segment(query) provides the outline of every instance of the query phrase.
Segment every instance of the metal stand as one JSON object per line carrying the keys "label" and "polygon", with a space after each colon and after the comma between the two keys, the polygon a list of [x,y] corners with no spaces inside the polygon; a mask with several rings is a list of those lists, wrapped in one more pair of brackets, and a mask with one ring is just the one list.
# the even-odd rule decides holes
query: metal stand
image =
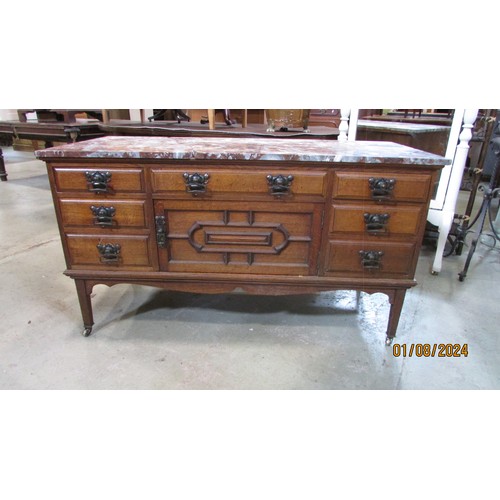
{"label": "metal stand", "polygon": [[0,146],[0,180],[3,181],[7,181],[7,174],[4,161],[2,148]]}
{"label": "metal stand", "polygon": [[[494,152],[497,158],[494,169],[487,188],[480,186],[479,190],[484,192],[482,204],[478,213],[471,223],[467,226],[467,233],[472,232],[476,234],[469,251],[464,268],[458,275],[460,281],[464,281],[471,261],[476,249],[478,243],[483,233],[484,225],[488,216],[492,233],[484,233],[493,239],[493,246],[495,246],[497,240],[500,241],[500,236],[495,229],[491,212],[491,203],[493,199],[500,196],[500,187],[496,187],[498,183],[498,178],[500,159],[500,139],[495,139],[491,141]],[[470,231],[470,229],[478,222],[478,231]]]}

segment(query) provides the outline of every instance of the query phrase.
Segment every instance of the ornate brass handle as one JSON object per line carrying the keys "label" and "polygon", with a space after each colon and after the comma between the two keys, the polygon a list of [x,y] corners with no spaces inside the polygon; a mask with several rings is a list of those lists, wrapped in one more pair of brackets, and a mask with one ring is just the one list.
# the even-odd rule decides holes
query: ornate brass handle
{"label": "ornate brass handle", "polygon": [[95,193],[106,193],[110,191],[110,187],[109,182],[111,178],[111,172],[93,171],[86,171],[85,174],[87,181],[88,190]]}
{"label": "ornate brass handle", "polygon": [[114,225],[113,217],[117,211],[114,207],[94,206],[93,205],[89,207],[94,216],[94,225],[102,227],[109,227]]}
{"label": "ornate brass handle", "polygon": [[105,244],[100,242],[97,247],[100,257],[101,263],[108,264],[117,264],[120,258],[121,246],[118,244],[113,244],[109,243]]}
{"label": "ornate brass handle", "polygon": [[284,176],[280,174],[278,175],[271,175],[271,174],[266,177],[268,183],[269,189],[270,194],[274,195],[278,195],[289,194],[291,189],[291,185],[294,178],[293,175]]}
{"label": "ornate brass handle", "polygon": [[388,234],[387,225],[390,215],[386,213],[382,214],[378,213],[364,213],[364,217],[365,227],[366,231],[370,234]]}
{"label": "ornate brass handle", "polygon": [[392,199],[393,190],[396,180],[391,178],[369,178],[368,181],[370,190],[372,194],[372,198],[380,201]]}
{"label": "ornate brass handle", "polygon": [[367,251],[361,250],[359,254],[361,258],[361,263],[364,269],[381,269],[381,259],[385,252],[371,250]]}
{"label": "ornate brass handle", "polygon": [[186,191],[193,194],[202,193],[206,192],[206,186],[210,177],[208,173],[203,174],[195,173],[191,174],[187,172],[183,174],[186,186]]}

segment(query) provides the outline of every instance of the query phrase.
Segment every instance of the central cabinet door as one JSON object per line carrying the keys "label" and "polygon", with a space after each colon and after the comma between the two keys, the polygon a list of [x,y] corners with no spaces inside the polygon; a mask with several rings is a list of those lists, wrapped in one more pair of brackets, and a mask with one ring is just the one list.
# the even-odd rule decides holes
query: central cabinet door
{"label": "central cabinet door", "polygon": [[190,201],[156,200],[155,207],[160,264],[162,270],[172,272],[197,272],[268,274],[279,275],[317,275],[317,260],[320,244],[323,203],[268,202],[231,202],[202,200]]}

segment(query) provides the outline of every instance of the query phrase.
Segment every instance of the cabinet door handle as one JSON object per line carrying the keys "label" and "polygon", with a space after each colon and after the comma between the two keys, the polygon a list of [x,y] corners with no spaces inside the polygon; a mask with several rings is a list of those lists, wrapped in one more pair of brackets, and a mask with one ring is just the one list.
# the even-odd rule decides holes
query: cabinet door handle
{"label": "cabinet door handle", "polygon": [[364,213],[364,217],[365,227],[366,231],[370,234],[377,235],[388,235],[387,225],[390,215],[386,213],[381,214],[379,213]]}
{"label": "cabinet door handle", "polygon": [[276,175],[269,174],[266,178],[268,183],[269,189],[270,194],[274,195],[278,195],[289,194],[291,191],[291,186],[294,179],[293,175],[284,176],[280,174]]}
{"label": "cabinet door handle", "polygon": [[121,246],[118,244],[106,243],[108,244],[100,243],[96,246],[99,253],[101,263],[106,264],[116,264],[120,261]]}
{"label": "cabinet door handle", "polygon": [[91,211],[94,216],[93,220],[95,225],[101,227],[109,227],[113,226],[115,222],[113,218],[116,212],[115,208],[111,206],[110,207],[100,206],[93,206],[89,206]]}
{"label": "cabinet door handle", "polygon": [[364,269],[381,269],[381,259],[385,252],[380,251],[370,250],[369,251],[361,250],[359,254],[361,258],[361,264]]}
{"label": "cabinet door handle", "polygon": [[111,172],[95,171],[85,171],[85,178],[86,176],[88,190],[97,194],[110,192],[111,188],[109,184],[111,177]]}
{"label": "cabinet door handle", "polygon": [[206,192],[206,186],[210,177],[208,173],[203,174],[195,173],[187,173],[186,171],[183,175],[186,187],[186,191],[195,195],[199,193],[203,193]]}
{"label": "cabinet door handle", "polygon": [[374,177],[368,179],[369,187],[373,199],[381,201],[388,200],[392,199],[393,191],[396,180],[392,178],[372,178]]}

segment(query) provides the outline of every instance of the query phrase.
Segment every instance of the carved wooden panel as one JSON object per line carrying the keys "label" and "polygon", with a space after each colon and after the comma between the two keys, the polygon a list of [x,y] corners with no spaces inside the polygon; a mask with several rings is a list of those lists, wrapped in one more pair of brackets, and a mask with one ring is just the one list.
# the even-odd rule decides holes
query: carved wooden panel
{"label": "carved wooden panel", "polygon": [[316,273],[318,248],[320,243],[322,204],[298,203],[260,203],[257,210],[252,203],[225,202],[199,204],[185,201],[157,201],[155,207],[155,214],[165,216],[167,245],[164,251],[160,250],[161,267],[169,271],[195,272],[252,273],[307,275]]}

